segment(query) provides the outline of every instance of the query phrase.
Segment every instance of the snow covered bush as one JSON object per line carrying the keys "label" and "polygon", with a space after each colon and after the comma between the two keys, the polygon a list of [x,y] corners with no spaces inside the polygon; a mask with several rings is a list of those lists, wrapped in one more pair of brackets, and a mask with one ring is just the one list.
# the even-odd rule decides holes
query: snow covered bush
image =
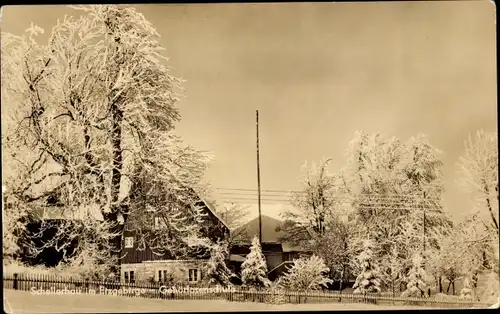
{"label": "snow covered bush", "polygon": [[210,284],[215,284],[219,285],[226,286],[230,285],[230,280],[232,273],[227,266],[226,261],[228,256],[227,245],[226,243],[218,243],[213,245],[210,251],[210,257],[207,263],[205,271],[205,276],[207,277]]}
{"label": "snow covered bush", "polygon": [[451,302],[455,302],[459,300],[459,297],[454,295],[451,295],[443,293],[438,293],[433,296],[433,300],[438,301]]}
{"label": "snow covered bush", "polygon": [[242,278],[243,285],[247,286],[256,287],[270,287],[270,282],[267,276],[267,266],[265,258],[262,252],[259,240],[256,235],[252,240],[252,244],[250,248],[250,253],[246,256],[244,261],[242,264]]}
{"label": "snow covered bush", "polygon": [[354,286],[353,284],[354,293],[377,293],[381,291],[380,284],[379,273],[376,266],[373,261],[373,254],[372,250],[373,244],[370,240],[365,240],[363,249],[359,256],[358,255],[358,260],[361,271],[357,277]]}
{"label": "snow covered bush", "polygon": [[26,223],[24,222],[27,216],[27,210],[23,203],[18,198],[3,191],[2,206],[2,225],[3,229],[2,236],[3,258],[4,260],[15,261],[22,250],[20,246],[19,247],[20,236],[26,229]]}
{"label": "snow covered bush", "polygon": [[281,284],[285,287],[295,291],[305,291],[319,289],[323,286],[326,286],[333,281],[327,277],[329,269],[325,264],[322,258],[315,255],[308,258],[302,258],[295,260],[293,266],[289,267],[288,272],[283,275]]}
{"label": "snow covered bush", "polygon": [[466,276],[463,283],[464,285],[460,292],[460,299],[465,300],[472,300],[476,301],[477,299],[471,280],[467,277]]}
{"label": "snow covered bush", "polygon": [[4,266],[3,273],[11,275],[15,273],[20,274],[38,275],[49,276],[49,277],[53,276],[58,278],[63,277],[76,279],[81,280],[88,278],[86,272],[79,268],[69,264],[60,264],[55,267],[48,267],[40,265],[34,266],[30,266],[16,261],[12,262],[4,262]]}
{"label": "snow covered bush", "polygon": [[486,274],[485,282],[477,289],[476,294],[481,302],[492,304],[500,302],[500,284],[497,273],[491,271]]}
{"label": "snow covered bush", "polygon": [[283,288],[281,283],[281,279],[279,279],[272,283],[271,283],[268,291],[270,293],[266,299],[266,303],[273,304],[282,304],[286,303],[286,299],[285,292]]}
{"label": "snow covered bush", "polygon": [[423,267],[423,260],[420,254],[416,253],[413,258],[413,263],[412,267],[409,272],[408,279],[407,288],[402,294],[403,297],[427,297],[427,285],[426,283],[427,275]]}

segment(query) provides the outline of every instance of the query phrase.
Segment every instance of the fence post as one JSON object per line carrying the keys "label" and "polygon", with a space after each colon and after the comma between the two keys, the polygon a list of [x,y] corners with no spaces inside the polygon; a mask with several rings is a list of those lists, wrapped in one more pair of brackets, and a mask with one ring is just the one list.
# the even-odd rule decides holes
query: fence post
{"label": "fence post", "polygon": [[89,293],[89,278],[86,278],[85,281],[85,289],[86,293]]}
{"label": "fence post", "polygon": [[14,290],[18,290],[18,274],[16,273],[13,274],[14,278],[13,285]]}

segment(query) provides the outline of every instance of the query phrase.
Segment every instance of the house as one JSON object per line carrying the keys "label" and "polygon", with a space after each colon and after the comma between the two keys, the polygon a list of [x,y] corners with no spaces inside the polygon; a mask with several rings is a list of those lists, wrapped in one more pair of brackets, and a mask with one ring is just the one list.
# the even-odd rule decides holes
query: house
{"label": "house", "polygon": [[[58,234],[63,224],[67,226],[68,221],[79,220],[84,219],[85,215],[89,213],[97,220],[102,220],[102,216],[97,208],[89,206],[82,207],[77,210],[70,210],[58,201],[57,196],[51,195],[33,204],[35,208],[30,211],[26,217],[21,218],[26,226],[25,230],[19,235],[18,244],[22,251],[19,255],[20,261],[29,265],[42,265],[48,267],[55,267],[66,257],[71,257],[78,244],[78,239],[74,238],[70,240],[69,236]],[[30,252],[30,247],[39,253],[35,255]],[[46,245],[52,241],[51,245]]]}
{"label": "house", "polygon": [[[287,271],[288,267],[292,264],[294,260],[304,255],[311,254],[305,249],[300,247],[294,246],[287,242],[279,241],[284,235],[283,231],[277,233],[276,229],[282,222],[276,219],[263,215],[261,216],[262,224],[262,252],[265,257],[268,271],[268,278],[273,281]],[[259,218],[257,217],[240,227],[248,237],[245,241],[233,245],[230,250],[230,265],[233,271],[237,274],[241,274],[241,267],[246,255],[250,252],[251,238],[259,233]]]}
{"label": "house", "polygon": [[[57,197],[51,196],[39,201],[36,209],[30,212],[27,223],[27,229],[21,239],[20,245],[24,251],[20,256],[23,262],[32,265],[42,265],[50,267],[58,265],[64,257],[70,257],[78,244],[78,239],[73,239],[70,245],[66,245],[64,250],[56,249],[57,244],[52,246],[44,247],[44,243],[53,239],[61,224],[65,224],[72,220],[80,220],[88,217],[88,213],[97,220],[103,219],[100,209],[95,206],[85,206],[76,211],[70,210],[57,201]],[[195,256],[189,259],[179,260],[167,255],[157,255],[147,246],[143,249],[139,249],[133,226],[126,222],[122,239],[122,258],[120,262],[121,281],[127,282],[144,281],[157,281],[164,282],[170,279],[176,282],[183,282],[191,284],[196,284],[203,281],[203,267],[209,257],[208,253],[201,257]],[[196,205],[200,206],[205,214],[203,218],[203,223],[200,227],[202,233],[213,241],[229,237],[229,229],[223,220],[219,217],[210,203],[200,196]],[[36,256],[31,256],[28,251],[28,246],[26,241],[30,241],[30,245],[41,249],[41,253]],[[58,243],[67,240],[58,236]],[[35,233],[40,236],[32,237]]]}
{"label": "house", "polygon": [[[134,230],[133,221],[126,224],[123,236],[122,243],[121,276],[121,281],[126,282],[144,281],[153,282],[179,283],[191,285],[196,285],[204,282],[205,280],[203,269],[209,257],[207,252],[201,255],[197,254],[184,259],[178,259],[167,252],[160,255],[148,246],[142,247],[137,243],[138,236]],[[213,206],[207,201],[200,196],[196,205],[200,206],[205,214],[203,218],[203,224],[200,228],[201,233],[210,239],[215,242],[229,237],[229,228],[215,211]],[[157,227],[160,221],[153,217],[155,222],[153,228]]]}

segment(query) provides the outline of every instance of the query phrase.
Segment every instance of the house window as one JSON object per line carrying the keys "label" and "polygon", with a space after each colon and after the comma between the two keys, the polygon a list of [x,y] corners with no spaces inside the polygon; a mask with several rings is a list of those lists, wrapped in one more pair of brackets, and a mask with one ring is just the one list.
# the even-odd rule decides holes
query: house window
{"label": "house window", "polygon": [[159,216],[155,216],[157,217],[154,217],[154,228],[157,229],[162,229],[166,228],[166,224],[164,218]]}
{"label": "house window", "polygon": [[189,279],[188,277],[189,282],[197,282],[199,278],[199,274],[198,269],[189,269]]}
{"label": "house window", "polygon": [[161,282],[166,282],[167,278],[168,275],[166,270],[158,270],[158,281]]}
{"label": "house window", "polygon": [[133,241],[134,243],[133,239],[134,241],[133,237],[125,237],[125,248],[133,248]]}
{"label": "house window", "polygon": [[133,283],[135,282],[134,271],[125,271],[124,274],[124,279],[125,283]]}

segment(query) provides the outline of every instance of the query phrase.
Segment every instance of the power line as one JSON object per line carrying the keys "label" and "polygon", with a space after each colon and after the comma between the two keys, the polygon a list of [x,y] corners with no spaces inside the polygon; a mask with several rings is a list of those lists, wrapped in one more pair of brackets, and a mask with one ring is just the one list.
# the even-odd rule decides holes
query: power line
{"label": "power line", "polygon": [[[234,188],[215,188],[218,190],[238,191],[246,191],[257,192],[257,190],[256,189],[252,189]],[[266,190],[263,189],[260,191],[265,192],[282,192],[286,193],[293,192],[302,192],[304,191],[299,191],[281,190],[274,190],[270,189]]]}
{"label": "power line", "polygon": [[[259,199],[253,198],[239,198],[235,197],[233,198],[223,198],[221,199],[228,200],[249,200],[256,201]],[[282,199],[265,199],[261,198],[261,201],[271,201],[286,202],[290,202],[290,200]]]}
{"label": "power line", "polygon": [[[234,193],[232,192],[221,192],[220,195],[232,195],[249,196],[253,196],[254,194],[243,193],[239,192]],[[260,194],[265,196],[276,197],[287,196],[289,195],[283,194]]]}
{"label": "power line", "polygon": [[[420,201],[425,201],[428,203],[432,201],[441,201],[438,199],[432,199],[420,197],[404,197],[366,196],[353,197],[347,196],[338,196],[333,198],[333,200],[343,201],[349,200],[357,202],[383,202],[402,203],[406,203]],[[233,194],[228,197],[226,193],[220,197],[223,199],[257,199],[257,196],[252,195],[248,194],[244,195]],[[263,195],[267,200],[278,201],[285,201],[289,202],[293,200],[285,195]]]}
{"label": "power line", "polygon": [[[415,199],[422,200],[420,199],[431,200],[442,200],[438,197],[424,197],[420,195],[406,194],[397,194],[393,193],[381,194],[373,193],[375,194],[363,194],[355,196],[341,195],[335,196],[332,198],[343,199],[357,199],[361,198],[380,199],[380,198],[387,199],[391,198],[394,199]],[[298,191],[290,190],[292,191],[278,190],[260,190],[270,192],[276,194],[268,194],[264,196],[271,197],[286,196],[290,196],[290,194],[307,194],[307,191]],[[254,189],[233,189],[217,188],[218,190],[239,191],[258,192]],[[252,196],[252,194],[228,192],[221,192],[218,194],[225,195],[233,195]],[[281,192],[283,193],[276,193]]]}
{"label": "power line", "polygon": [[[368,209],[391,210],[410,210],[423,209],[427,207],[421,205],[409,206],[404,206],[408,204],[400,203],[375,203],[373,204],[359,204],[355,207],[362,209]],[[224,199],[221,201],[226,202],[244,204],[250,204],[243,201],[250,201],[250,203],[258,202],[256,199],[248,198],[233,198],[231,199]],[[293,206],[289,201],[283,200],[270,200],[260,199],[263,201],[272,201],[266,204],[280,204],[274,202],[278,202],[282,201],[286,203],[282,205],[288,205]]]}

